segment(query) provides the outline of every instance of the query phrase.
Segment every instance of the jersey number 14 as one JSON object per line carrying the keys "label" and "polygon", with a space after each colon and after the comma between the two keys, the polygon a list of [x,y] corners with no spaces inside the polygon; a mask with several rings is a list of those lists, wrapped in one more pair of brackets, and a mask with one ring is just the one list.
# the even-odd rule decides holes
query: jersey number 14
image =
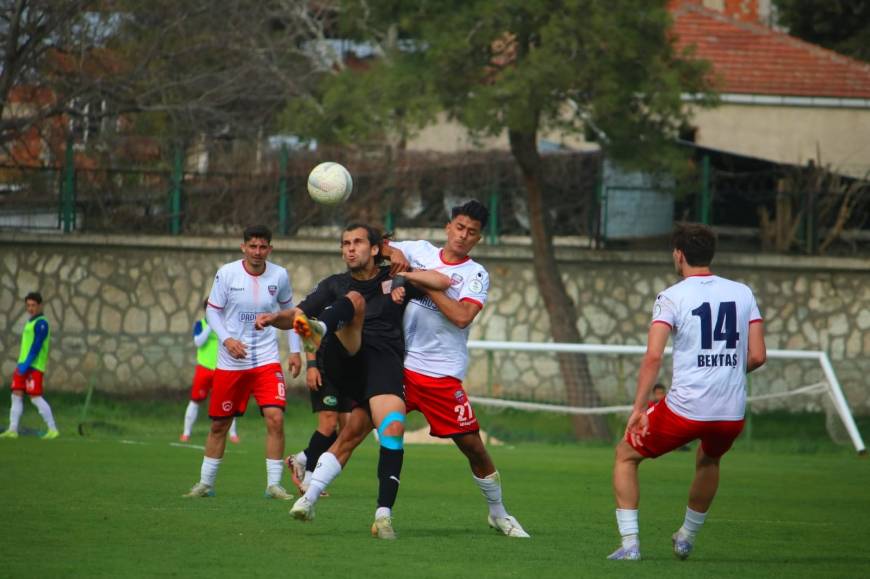
{"label": "jersey number 14", "polygon": [[736,301],[720,302],[718,306],[715,328],[712,323],[712,309],[709,302],[705,302],[691,312],[695,316],[700,317],[701,331],[701,348],[707,350],[712,349],[713,340],[726,342],[726,349],[735,349],[740,336],[737,330],[737,320]]}

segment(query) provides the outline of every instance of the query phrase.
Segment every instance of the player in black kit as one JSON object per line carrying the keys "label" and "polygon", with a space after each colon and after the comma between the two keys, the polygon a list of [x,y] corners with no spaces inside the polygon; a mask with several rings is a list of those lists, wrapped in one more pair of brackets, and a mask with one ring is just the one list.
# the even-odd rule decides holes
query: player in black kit
{"label": "player in black kit", "polygon": [[[378,505],[372,530],[374,537],[395,539],[391,510],[397,495],[402,464],[405,411],[403,383],[404,338],[402,332],[402,317],[406,302],[416,294],[415,284],[437,290],[448,289],[450,279],[435,271],[407,272],[393,279],[389,267],[378,265],[382,260],[380,233],[368,225],[350,224],[342,234],[341,251],[349,271],[326,278],[296,307],[273,314],[260,314],[257,319],[257,327],[274,326],[284,329],[292,327],[301,334],[309,350],[321,349],[325,376],[355,403],[346,426],[342,429],[336,441],[320,457],[305,494],[297,500],[290,512],[298,520],[311,520],[314,516],[314,506],[324,489],[338,476],[354,450],[365,438],[373,425],[379,434],[380,450],[378,469],[379,486]],[[405,281],[407,296],[402,304],[395,303],[390,293]]]}

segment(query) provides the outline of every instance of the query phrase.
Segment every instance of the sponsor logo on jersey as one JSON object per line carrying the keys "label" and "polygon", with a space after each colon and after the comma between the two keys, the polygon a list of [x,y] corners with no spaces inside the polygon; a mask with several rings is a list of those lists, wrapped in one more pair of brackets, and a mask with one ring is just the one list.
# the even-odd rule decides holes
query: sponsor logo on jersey
{"label": "sponsor logo on jersey", "polygon": [[383,281],[381,285],[383,294],[391,294],[392,280],[390,279]]}
{"label": "sponsor logo on jersey", "polygon": [[424,296],[424,297],[412,300],[413,304],[435,311],[439,310],[429,296]]}
{"label": "sponsor logo on jersey", "polygon": [[451,286],[455,286],[460,285],[463,281],[463,277],[457,273],[453,273],[451,276]]}
{"label": "sponsor logo on jersey", "polygon": [[232,410],[233,406],[233,402],[231,401],[224,401],[222,404],[222,408],[224,412],[229,412]]}
{"label": "sponsor logo on jersey", "polygon": [[324,397],[323,397],[322,401],[325,406],[333,407],[337,406],[337,399],[335,396],[329,395]]}
{"label": "sponsor logo on jersey", "polygon": [[257,314],[256,312],[239,312],[239,320],[242,322],[251,322],[255,321]]}
{"label": "sponsor logo on jersey", "polygon": [[244,291],[244,287],[231,287],[230,286],[229,291]]}
{"label": "sponsor logo on jersey", "polygon": [[269,285],[268,287],[268,291],[270,295],[274,296],[277,292],[277,285]]}
{"label": "sponsor logo on jersey", "polygon": [[469,290],[474,293],[478,293],[482,292],[483,288],[482,282],[478,279],[473,279],[469,284]]}

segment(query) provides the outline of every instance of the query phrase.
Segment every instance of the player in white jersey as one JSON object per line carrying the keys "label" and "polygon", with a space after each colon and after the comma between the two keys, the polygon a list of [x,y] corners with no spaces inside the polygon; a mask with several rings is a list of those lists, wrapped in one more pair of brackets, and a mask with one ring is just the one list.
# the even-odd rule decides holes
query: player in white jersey
{"label": "player in white jersey", "polygon": [[529,537],[517,520],[507,512],[502,501],[502,492],[499,474],[479,434],[479,425],[462,384],[468,365],[467,342],[471,324],[486,303],[490,279],[485,268],[470,258],[469,253],[480,240],[488,219],[488,210],[480,202],[473,200],[452,209],[451,219],[446,226],[447,242],[443,248],[438,248],[426,241],[390,242],[386,253],[394,264],[407,262],[413,269],[437,271],[451,278],[451,286],[446,292],[423,289],[427,295],[409,302],[403,320],[406,348],[404,377],[407,411],[422,411],[430,426],[430,433],[435,437],[451,438],[468,459],[473,478],[487,500],[489,508],[488,524],[509,537]]}
{"label": "player in white jersey", "polygon": [[[674,554],[683,560],[688,557],[718,489],[720,459],[729,449],[742,430],[744,422],[746,374],[759,367],[767,360],[762,320],[752,292],[746,285],[713,275],[709,267],[715,253],[716,237],[709,227],[699,224],[680,224],[675,229],[672,240],[674,267],[683,280],[659,294],[655,302],[646,351],[638,376],[634,406],[626,428],[626,435],[616,448],[613,483],[617,506],[616,517],[623,544],[607,558],[615,560],[640,560],[638,519],[639,487],[637,471],[639,463],[646,458],[655,458],[697,439],[701,440],[697,453],[696,468],[683,524],[672,537]],[[664,400],[648,409],[647,399],[660,370],[665,347],[671,334],[673,338],[673,371],[672,386]]]}
{"label": "player in white jersey", "polygon": [[[266,425],[266,463],[267,477],[266,496],[286,500],[293,499],[281,485],[284,447],[283,416],[285,405],[285,384],[280,362],[276,328],[257,330],[254,325],[257,314],[276,312],[283,307],[292,307],[292,290],[287,270],[266,260],[272,251],[270,231],[264,225],[245,228],[241,248],[244,258],[224,265],[218,270],[208,301],[206,319],[221,344],[209,407],[212,424],[206,443],[200,480],[185,497],[213,497],[215,478],[225,450],[227,433],[233,418],[244,414],[251,394],[255,397]],[[300,342],[298,336],[291,331],[289,369],[294,378],[301,370]]]}

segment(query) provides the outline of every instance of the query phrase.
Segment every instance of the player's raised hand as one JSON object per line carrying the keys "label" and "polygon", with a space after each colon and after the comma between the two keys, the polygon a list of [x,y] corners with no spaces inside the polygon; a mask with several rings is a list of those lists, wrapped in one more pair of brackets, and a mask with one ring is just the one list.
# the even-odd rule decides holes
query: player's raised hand
{"label": "player's raised hand", "polygon": [[246,345],[242,342],[234,338],[228,338],[222,343],[232,357],[237,359],[241,359],[245,358],[247,354]]}
{"label": "player's raised hand", "polygon": [[296,377],[300,374],[301,368],[301,355],[297,352],[291,352],[289,356],[288,367],[291,373],[292,377]]}
{"label": "player's raised hand", "polygon": [[255,321],[254,325],[256,330],[262,330],[268,327],[273,325],[277,317],[277,313],[262,313],[257,315]]}
{"label": "player's raised hand", "polygon": [[410,270],[410,265],[406,257],[402,251],[391,247],[391,252],[389,256],[390,264],[390,275],[395,276],[396,274]]}
{"label": "player's raised hand", "polygon": [[626,434],[628,435],[632,445],[637,446],[641,445],[641,439],[648,433],[649,421],[646,411],[634,409],[628,421],[626,428]]}

